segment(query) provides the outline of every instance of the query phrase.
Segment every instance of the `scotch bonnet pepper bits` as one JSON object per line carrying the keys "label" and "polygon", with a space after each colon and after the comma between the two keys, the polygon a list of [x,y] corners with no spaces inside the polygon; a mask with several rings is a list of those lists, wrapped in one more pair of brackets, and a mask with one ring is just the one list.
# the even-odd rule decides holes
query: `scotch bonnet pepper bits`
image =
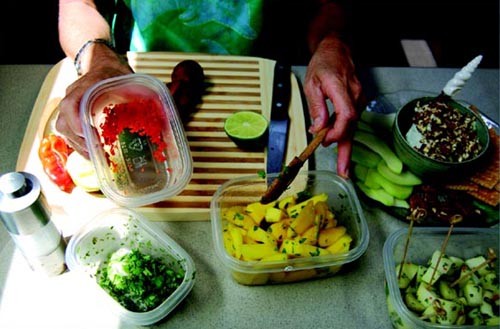
{"label": "scotch bonnet pepper bits", "polygon": [[169,91],[163,82],[147,74],[130,74],[101,81],[87,90],[80,105],[80,114],[90,158],[94,165],[100,182],[102,192],[117,204],[129,207],[137,207],[160,201],[179,194],[186,186],[192,175],[192,158],[179,115]]}

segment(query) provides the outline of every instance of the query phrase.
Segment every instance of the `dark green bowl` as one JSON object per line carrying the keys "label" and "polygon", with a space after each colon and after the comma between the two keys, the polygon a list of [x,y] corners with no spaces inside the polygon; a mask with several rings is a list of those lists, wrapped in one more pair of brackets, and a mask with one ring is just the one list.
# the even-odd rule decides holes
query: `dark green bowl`
{"label": "dark green bowl", "polygon": [[[477,131],[479,140],[482,145],[482,151],[474,158],[460,162],[451,162],[436,160],[429,157],[412,148],[407,142],[405,137],[412,124],[412,120],[416,103],[420,101],[426,102],[436,98],[434,97],[423,97],[412,100],[405,105],[397,112],[393,127],[394,147],[397,155],[408,168],[423,179],[430,180],[448,180],[452,178],[459,178],[464,175],[472,172],[479,167],[489,146],[490,140],[487,126],[479,114],[472,110],[449,98],[442,98],[446,103],[462,113],[469,113],[478,119]],[[441,98],[447,96],[437,96]]]}

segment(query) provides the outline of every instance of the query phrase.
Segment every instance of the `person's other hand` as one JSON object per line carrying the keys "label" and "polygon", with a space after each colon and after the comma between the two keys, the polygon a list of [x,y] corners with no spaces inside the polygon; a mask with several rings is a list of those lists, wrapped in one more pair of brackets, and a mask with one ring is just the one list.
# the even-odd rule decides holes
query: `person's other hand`
{"label": "person's other hand", "polygon": [[[315,134],[325,127],[331,125],[323,141],[325,147],[337,141],[338,152],[337,173],[343,177],[349,177],[350,158],[352,151],[352,138],[359,115],[358,111],[362,97],[362,87],[356,75],[354,66],[348,46],[335,36],[326,36],[319,44],[308,65],[304,85],[304,90],[307,100],[312,124],[308,131]],[[328,99],[332,102],[334,110],[334,122],[329,122],[329,113],[326,101]]]}
{"label": "person's other hand", "polygon": [[101,62],[100,64],[90,68],[87,73],[83,75],[73,83],[66,89],[66,94],[59,104],[57,109],[59,112],[56,122],[56,130],[64,136],[68,144],[76,151],[88,158],[88,152],[85,141],[81,122],[79,114],[79,108],[81,100],[86,90],[93,85],[98,82],[105,79],[121,75],[133,73],[133,71],[125,61],[116,59]]}

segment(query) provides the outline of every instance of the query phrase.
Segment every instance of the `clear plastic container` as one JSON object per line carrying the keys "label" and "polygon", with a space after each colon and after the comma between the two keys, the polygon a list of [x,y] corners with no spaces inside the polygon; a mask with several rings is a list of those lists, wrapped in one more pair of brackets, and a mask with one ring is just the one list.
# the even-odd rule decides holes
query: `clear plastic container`
{"label": "clear plastic container", "polygon": [[188,183],[192,175],[192,158],[183,127],[172,97],[163,82],[147,74],[130,74],[101,81],[87,90],[82,99],[80,106],[80,114],[90,158],[94,164],[102,192],[120,206],[137,207],[164,200],[180,193]]}
{"label": "clear plastic container", "polygon": [[[394,328],[402,329],[407,328],[441,329],[474,328],[498,328],[498,326],[450,325],[434,323],[420,319],[417,315],[408,308],[403,300],[398,284],[396,266],[402,262],[408,232],[408,228],[404,228],[393,232],[386,240],[383,250],[387,304],[390,318]],[[487,248],[491,248],[499,255],[499,228],[454,228],[446,247],[445,254],[449,256],[453,256],[466,259],[480,255],[486,256]],[[412,232],[405,262],[426,265],[436,250],[440,250],[448,232],[448,228],[416,227]],[[497,278],[499,273],[499,266],[498,261],[494,263]]]}
{"label": "clear plastic container", "polygon": [[[189,254],[172,239],[160,229],[137,213],[131,210],[123,208],[117,208],[101,213],[80,229],[69,241],[66,252],[66,262],[70,271],[77,271],[90,280],[89,284],[95,288],[96,296],[124,321],[139,325],[149,325],[157,322],[166,316],[189,294],[195,282],[195,266]],[[179,287],[154,309],[144,312],[134,312],[127,309],[105,291],[99,284],[100,271],[115,251],[125,248],[129,249],[138,248],[141,253],[159,258],[170,268],[177,272],[181,269],[185,273],[184,278]]]}
{"label": "clear plastic container", "polygon": [[211,213],[212,231],[215,249],[217,256],[230,273],[236,282],[246,285],[260,285],[293,282],[323,277],[334,276],[345,264],[353,262],[363,255],[367,248],[369,240],[369,232],[363,212],[356,194],[351,183],[330,171],[301,171],[279,200],[306,190],[313,195],[326,193],[328,207],[334,211],[338,226],[343,225],[347,232],[352,238],[349,251],[336,254],[319,255],[291,258],[284,260],[263,261],[259,260],[242,260],[233,256],[225,249],[223,231],[227,223],[222,217],[222,211],[234,205],[246,205],[260,200],[267,187],[266,182],[275,178],[278,174],[268,175],[266,180],[258,175],[242,177],[230,180],[220,186],[214,195],[211,204]]}

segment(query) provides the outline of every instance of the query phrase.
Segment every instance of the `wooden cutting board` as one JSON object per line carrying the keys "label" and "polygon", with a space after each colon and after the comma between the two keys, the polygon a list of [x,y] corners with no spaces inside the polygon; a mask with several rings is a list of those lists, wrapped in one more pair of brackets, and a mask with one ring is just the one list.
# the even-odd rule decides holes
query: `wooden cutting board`
{"label": "wooden cutting board", "polygon": [[[198,54],[155,52],[153,53],[128,53],[129,63],[135,71],[152,75],[165,82],[169,82],[171,73],[175,65],[186,58],[198,61],[203,68],[210,86],[197,111],[185,128],[194,163],[194,173],[187,187],[179,195],[155,204],[136,209],[152,220],[164,221],[171,220],[209,220],[209,212],[211,197],[219,186],[229,179],[244,175],[253,175],[266,168],[266,151],[251,152],[240,149],[228,138],[223,129],[224,121],[232,112],[246,110],[259,112],[270,118],[274,61],[261,58]],[[100,211],[116,206],[113,202],[99,193],[90,194],[77,189],[70,194],[60,191],[47,177],[43,171],[37,152],[42,137],[49,131],[54,131],[53,124],[57,113],[56,108],[65,93],[66,88],[77,78],[72,62],[66,58],[53,67],[45,79],[34,106],[21,147],[16,169],[33,173],[40,179],[44,193],[52,211],[54,219],[63,226],[68,225],[72,226],[91,217]],[[300,90],[296,77],[292,74],[292,96],[290,110],[290,128],[286,156],[286,164],[307,146],[306,128]],[[307,162],[302,170],[309,168]]]}

